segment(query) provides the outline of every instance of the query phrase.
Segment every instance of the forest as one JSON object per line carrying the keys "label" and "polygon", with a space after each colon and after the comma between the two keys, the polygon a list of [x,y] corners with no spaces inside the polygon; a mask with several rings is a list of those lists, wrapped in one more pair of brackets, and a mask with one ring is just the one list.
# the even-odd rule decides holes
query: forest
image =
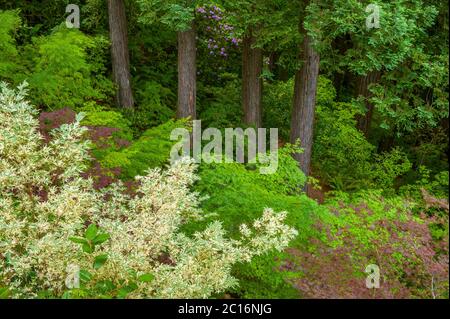
{"label": "forest", "polygon": [[9,0],[0,0],[0,299],[449,299],[449,104],[449,7],[445,0]]}

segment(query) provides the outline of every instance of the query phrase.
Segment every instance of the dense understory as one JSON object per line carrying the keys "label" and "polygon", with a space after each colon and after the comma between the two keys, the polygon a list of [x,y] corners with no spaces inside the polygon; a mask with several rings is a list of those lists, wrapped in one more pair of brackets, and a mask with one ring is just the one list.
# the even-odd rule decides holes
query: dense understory
{"label": "dense understory", "polygon": [[[380,28],[366,29],[366,2],[346,0],[277,1],[230,0],[190,4],[180,1],[134,0],[81,0],[81,29],[67,28],[65,8],[69,1],[0,1],[0,241],[0,298],[119,298],[448,298],[448,5],[440,1],[377,1],[381,7]],[[192,129],[192,119],[201,119],[203,128],[278,128],[279,160],[276,174],[261,175],[257,163],[209,163],[169,165],[174,128]],[[366,288],[366,266],[377,265],[380,270],[380,288]],[[80,289],[69,289],[66,284],[70,264],[80,268]]]}

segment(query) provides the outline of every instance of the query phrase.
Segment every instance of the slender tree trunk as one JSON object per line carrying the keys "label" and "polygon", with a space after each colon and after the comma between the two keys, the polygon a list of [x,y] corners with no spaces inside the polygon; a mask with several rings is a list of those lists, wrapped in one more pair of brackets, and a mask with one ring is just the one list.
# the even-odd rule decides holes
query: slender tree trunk
{"label": "slender tree trunk", "polygon": [[128,47],[127,22],[124,1],[122,0],[108,0],[108,5],[109,23],[111,46],[112,68],[114,81],[117,87],[116,104],[122,107],[131,108],[135,105],[131,86],[130,63]]}
{"label": "slender tree trunk", "polygon": [[250,33],[250,35],[244,38],[243,43],[242,68],[242,91],[244,119],[244,123],[250,125],[254,125],[257,127],[261,127],[262,123],[262,79],[261,79],[263,60],[262,48],[252,48],[256,41],[255,37]]}
{"label": "slender tree trunk", "polygon": [[364,98],[367,111],[364,115],[357,117],[357,125],[358,129],[364,133],[367,138],[369,132],[372,119],[374,106],[368,100],[372,95],[369,90],[369,86],[374,83],[376,83],[380,80],[381,76],[381,72],[376,71],[370,72],[364,76],[359,76],[357,79],[357,96],[361,96]]}
{"label": "slender tree trunk", "polygon": [[178,32],[178,92],[177,115],[178,118],[184,118],[189,117],[192,119],[196,119],[196,72],[196,35],[195,26],[193,25],[191,29],[186,31]]}
{"label": "slender tree trunk", "polygon": [[301,24],[300,29],[304,36],[300,58],[302,63],[301,69],[296,72],[295,79],[294,95],[291,128],[291,142],[295,143],[298,138],[301,142],[301,146],[305,151],[301,154],[295,154],[295,158],[299,163],[300,167],[307,177],[310,172],[313,137],[316,97],[317,86],[319,71],[319,66],[320,56],[312,47],[312,41]]}

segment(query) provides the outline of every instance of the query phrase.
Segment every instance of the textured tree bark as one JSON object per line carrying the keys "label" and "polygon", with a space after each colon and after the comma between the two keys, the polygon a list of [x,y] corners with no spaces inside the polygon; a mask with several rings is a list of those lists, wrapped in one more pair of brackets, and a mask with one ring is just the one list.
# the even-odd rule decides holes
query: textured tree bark
{"label": "textured tree bark", "polygon": [[258,48],[252,48],[256,41],[255,37],[251,34],[243,39],[242,68],[242,98],[244,117],[244,124],[253,125],[259,128],[262,124],[262,77],[261,79],[263,60],[263,56],[262,49]]}
{"label": "textured tree bark", "polygon": [[381,72],[376,71],[370,72],[364,76],[359,76],[357,79],[357,96],[361,96],[364,98],[367,111],[364,115],[358,116],[357,121],[357,128],[364,133],[367,138],[369,132],[372,119],[374,106],[368,100],[372,95],[369,90],[369,86],[374,83],[376,83],[380,80],[381,76]]}
{"label": "textured tree bark", "polygon": [[196,119],[196,38],[195,26],[193,25],[191,29],[186,31],[178,32],[178,93],[177,114],[177,118],[185,118],[189,117],[192,119]]}
{"label": "textured tree bark", "polygon": [[320,57],[318,53],[313,49],[310,37],[307,35],[301,24],[300,30],[305,35],[302,46],[302,51],[300,57],[303,63],[301,69],[296,72],[295,79],[294,95],[292,116],[291,129],[291,143],[295,143],[298,138],[301,142],[301,146],[305,151],[301,154],[295,154],[294,156],[303,172],[308,176],[310,172],[314,124],[315,112],[316,96]]}
{"label": "textured tree bark", "polygon": [[116,102],[118,106],[129,108],[135,107],[131,85],[130,63],[128,47],[127,22],[124,1],[122,0],[108,0],[109,27],[110,33],[111,46],[112,68],[114,81],[117,87]]}

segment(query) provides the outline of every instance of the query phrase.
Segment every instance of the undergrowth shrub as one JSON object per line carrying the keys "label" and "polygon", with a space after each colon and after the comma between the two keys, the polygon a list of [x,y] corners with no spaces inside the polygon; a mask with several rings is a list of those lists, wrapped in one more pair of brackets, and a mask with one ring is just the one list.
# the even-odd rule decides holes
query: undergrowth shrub
{"label": "undergrowth shrub", "polygon": [[[202,164],[199,169],[200,180],[195,184],[195,190],[209,195],[202,205],[203,210],[212,214],[203,223],[217,219],[223,221],[223,225],[232,239],[238,235],[240,223],[252,220],[263,207],[273,207],[277,210],[289,211],[286,221],[287,224],[299,230],[299,236],[292,242],[291,246],[299,246],[307,241],[311,236],[315,236],[316,232],[313,227],[316,219],[322,212],[323,208],[300,191],[305,182],[306,178],[290,155],[292,146],[280,151],[279,167],[276,173],[271,175],[261,175],[258,169],[251,168],[247,165],[235,163],[220,163]],[[285,280],[297,274],[286,271],[279,271],[287,255],[283,252],[267,254],[257,257],[248,264],[240,263],[233,268],[233,273],[240,281],[240,287],[229,292],[242,298],[299,298],[298,291]],[[192,232],[202,227],[200,223],[185,225],[186,232]]]}
{"label": "undergrowth shrub", "polygon": [[354,191],[362,189],[377,188],[384,189],[389,192],[394,191],[396,179],[409,171],[412,166],[406,154],[396,147],[389,152],[376,154],[375,146],[368,142],[362,133],[356,127],[355,117],[358,113],[356,106],[350,103],[334,103],[328,106],[318,105],[317,114],[315,141],[313,155],[316,171],[333,189],[343,191]]}
{"label": "undergrowth shrub", "polygon": [[[51,131],[51,139],[47,142],[39,132],[37,112],[25,99],[24,85],[15,92],[2,83],[0,93],[0,278],[1,293],[10,297],[131,298],[205,298],[236,286],[238,281],[231,274],[232,265],[266,253],[273,249],[282,250],[298,232],[284,223],[286,213],[276,213],[271,209],[265,209],[262,216],[246,225],[239,225],[239,239],[227,239],[223,225],[217,220],[189,236],[180,232],[180,227],[188,221],[202,219],[203,215],[199,207],[199,194],[189,189],[197,179],[193,162],[186,158],[176,162],[166,170],[158,169],[146,170],[145,175],[136,177],[138,185],[135,194],[127,194],[122,184],[117,183],[100,191],[95,190],[90,179],[82,178],[81,173],[87,168],[89,143],[81,138],[87,129],[80,126],[81,116],[77,115],[74,122]],[[79,287],[66,287],[74,268],[80,278]]]}
{"label": "undergrowth shrub", "polygon": [[19,68],[19,60],[18,51],[16,47],[16,43],[14,35],[21,23],[21,19],[16,11],[4,11],[0,10],[0,80],[13,80]]}
{"label": "undergrowth shrub", "polygon": [[432,176],[431,171],[425,166],[419,166],[418,171],[418,177],[415,183],[405,185],[400,188],[400,193],[404,195],[412,198],[417,201],[419,201],[423,198],[422,193],[422,188],[429,192],[433,195],[439,198],[449,198],[449,171],[443,171],[439,173]]}
{"label": "undergrowth shrub", "polygon": [[33,57],[33,65],[29,65],[32,74],[27,75],[31,90],[33,103],[51,110],[67,107],[81,107],[86,101],[97,101],[110,102],[108,97],[113,96],[113,86],[111,81],[106,75],[105,62],[109,46],[108,40],[101,36],[94,37],[88,36],[75,29],[69,29],[62,25],[57,27],[50,35],[34,38],[33,44],[25,50]]}
{"label": "undergrowth shrub", "polygon": [[133,132],[130,127],[131,123],[119,112],[116,110],[103,107],[93,102],[89,103],[86,103],[83,107],[76,109],[84,114],[84,117],[81,124],[89,128],[89,138],[94,143],[93,152],[94,157],[98,160],[102,160],[106,155],[113,151],[117,151],[130,144],[133,139]]}
{"label": "undergrowth shrub", "polygon": [[201,95],[199,99],[199,119],[200,117],[205,127],[225,128],[244,127],[242,120],[243,114],[241,104],[241,88],[240,81],[234,76],[230,74],[223,74],[222,76],[225,81],[224,85],[220,87],[209,86],[201,87]]}
{"label": "undergrowth shrub", "polygon": [[163,166],[169,162],[170,152],[176,141],[171,141],[170,137],[172,130],[176,128],[189,127],[188,120],[170,120],[159,126],[147,130],[135,141],[128,147],[118,151],[113,151],[109,153],[100,161],[104,167],[111,168],[119,167],[121,170],[121,177],[126,180],[134,178],[137,175],[143,174],[147,169],[157,167]]}
{"label": "undergrowth shrub", "polygon": [[140,83],[140,85],[136,90],[136,98],[138,102],[134,109],[124,110],[125,114],[132,124],[131,126],[137,136],[138,135],[152,127],[160,125],[175,117],[175,110],[170,105],[176,105],[176,98],[173,92],[169,89],[162,86],[154,81],[149,81],[144,83]]}
{"label": "undergrowth shrub", "polygon": [[[326,203],[330,208],[331,214],[322,216],[322,220],[317,226],[324,235],[320,240],[316,238],[311,242],[308,250],[291,250],[293,261],[291,267],[304,274],[301,278],[295,280],[295,284],[305,298],[448,298],[448,208],[445,216],[439,217],[412,213],[415,203],[398,196],[387,198],[383,197],[380,191],[367,191],[351,194],[340,193]],[[374,264],[380,268],[380,289],[370,289],[366,288],[366,266]],[[447,235],[437,238],[431,233],[437,224],[445,228]]]}
{"label": "undergrowth shrub", "polygon": [[317,105],[317,117],[315,129],[315,140],[313,152],[313,161],[315,163],[315,170],[326,183],[339,190],[352,190],[369,187],[371,180],[367,178],[370,173],[372,159],[375,147],[366,140],[364,136],[356,127],[355,115],[358,113],[351,103],[333,103],[327,106]]}
{"label": "undergrowth shrub", "polygon": [[[101,160],[107,155],[112,152],[116,152],[130,145],[133,137],[132,131],[129,127],[129,123],[121,113],[96,104],[96,102],[86,104],[82,107],[76,110],[81,111],[84,117],[80,124],[88,129],[84,137],[90,141],[90,145],[89,154],[92,158],[89,168],[83,173],[83,176],[92,178],[96,189],[104,188],[117,180],[120,174],[120,168],[117,167],[111,168],[101,166]],[[76,112],[68,107],[54,111],[48,112],[42,112],[39,117],[39,130],[47,142],[51,139],[51,131],[59,127],[64,124],[71,124],[75,122],[76,116]]]}
{"label": "undergrowth shrub", "polygon": [[264,110],[263,115],[263,119],[264,127],[275,127],[279,129],[279,137],[285,141],[290,141],[290,125],[292,109],[293,87],[293,78],[285,82],[281,81],[272,83],[265,83],[263,99],[263,106]]}

